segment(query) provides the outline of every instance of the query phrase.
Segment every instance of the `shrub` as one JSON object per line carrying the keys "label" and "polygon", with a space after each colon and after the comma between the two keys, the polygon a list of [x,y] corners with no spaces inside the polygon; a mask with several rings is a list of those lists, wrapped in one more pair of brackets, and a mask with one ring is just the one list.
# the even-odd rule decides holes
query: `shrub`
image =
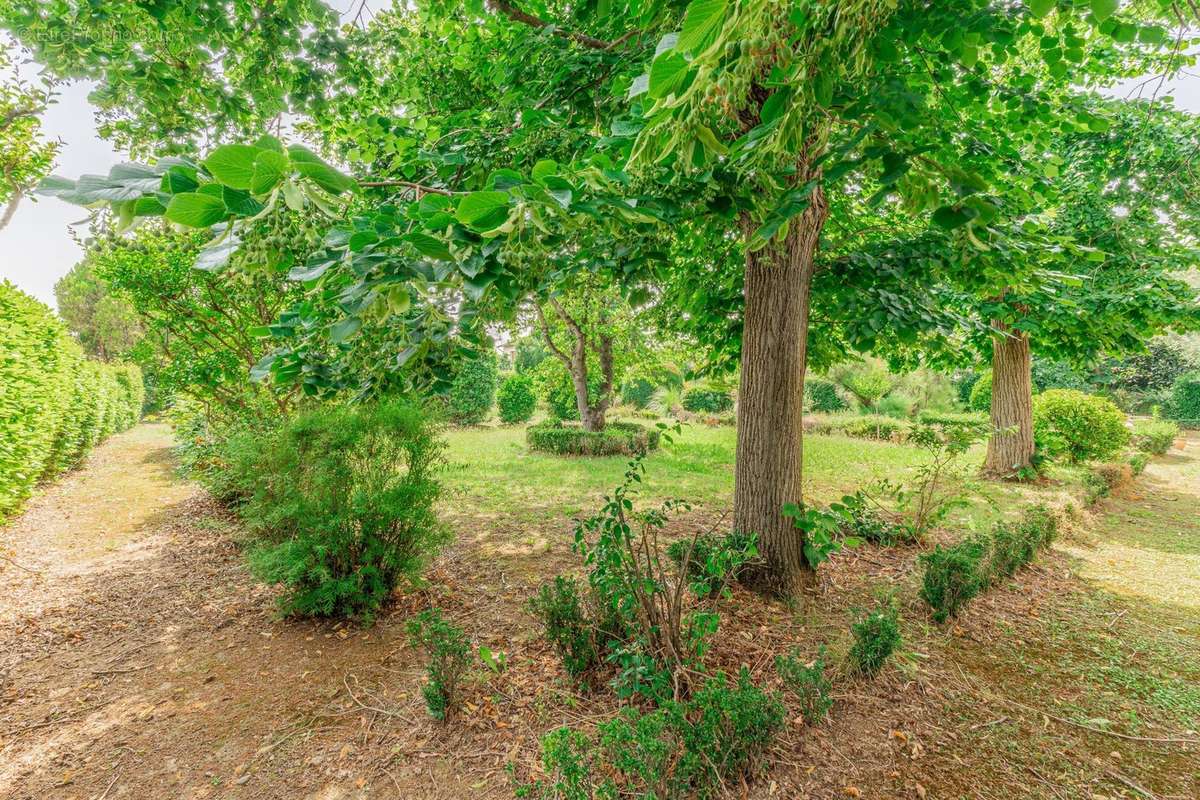
{"label": "shrub", "polygon": [[542,765],[550,779],[534,787],[540,797],[586,800],[602,797],[712,798],[724,789],[752,777],[782,728],[786,710],[781,701],[753,684],[745,667],[733,685],[723,673],[709,679],[688,701],[666,701],[660,708],[644,713],[629,707],[614,719],[598,725],[596,742],[581,732],[563,727],[542,738]]}
{"label": "shrub", "polygon": [[952,380],[959,402],[964,406],[969,407],[971,393],[975,385],[981,377],[982,373],[972,370],[963,370],[955,373]]}
{"label": "shrub", "polygon": [[988,426],[990,422],[988,415],[983,413],[975,412],[956,413],[926,410],[919,413],[917,418],[919,423],[941,427],[960,426],[965,426],[982,428]]}
{"label": "shrub", "polygon": [[462,362],[451,384],[447,401],[447,409],[450,420],[459,425],[476,425],[487,419],[496,396],[496,361],[493,354],[489,353]]}
{"label": "shrub", "polygon": [[1177,423],[1161,420],[1138,420],[1134,422],[1132,440],[1135,447],[1142,452],[1157,455],[1161,455],[1167,452],[1179,436],[1180,429]]}
{"label": "shrub", "polygon": [[528,601],[528,609],[542,624],[544,632],[570,675],[576,678],[583,676],[598,663],[600,655],[600,645],[597,640],[597,630],[587,616],[577,580],[569,577],[556,576],[553,581],[542,585],[537,594]]}
{"label": "shrub", "polygon": [[970,410],[984,412],[990,412],[993,380],[991,371],[986,371],[980,375],[971,388],[967,404]]}
{"label": "shrub", "polygon": [[681,402],[684,409],[693,413],[699,413],[718,414],[730,410],[733,405],[733,399],[729,392],[713,387],[695,387],[687,389],[683,394]]}
{"label": "shrub", "polygon": [[645,378],[636,378],[625,383],[621,391],[621,398],[622,402],[637,409],[645,409],[650,403],[656,390],[655,384]]}
{"label": "shrub", "polygon": [[1150,455],[1143,452],[1130,454],[1128,461],[1131,471],[1134,476],[1138,476],[1143,473],[1150,460]]}
{"label": "shrub", "polygon": [[850,663],[855,670],[864,675],[876,675],[902,641],[900,637],[898,607],[892,602],[862,616],[852,624],[851,629],[854,641],[849,652]]}
{"label": "shrub", "polygon": [[1036,438],[1040,447],[1051,457],[1064,456],[1074,463],[1086,460],[1103,459],[1115,454],[1129,442],[1130,434],[1126,427],[1124,414],[1109,400],[1070,389],[1054,389],[1035,396],[1033,403],[1033,413]]}
{"label": "shrub", "polygon": [[243,432],[222,445],[219,464],[213,468],[225,484],[244,496],[239,511],[263,541],[250,550],[250,568],[261,579],[286,588],[280,604],[284,614],[308,616],[342,615],[370,620],[402,580],[416,581],[428,558],[447,538],[433,510],[440,488],[434,476],[444,446],[423,410],[411,404],[393,402],[351,407],[330,406],[303,414],[273,430]]}
{"label": "shrub", "polygon": [[814,433],[839,434],[856,438],[874,439],[884,441],[901,441],[910,429],[910,425],[905,421],[890,417],[875,415],[836,415],[821,419],[810,419],[807,425],[808,429]]}
{"label": "shrub", "polygon": [[805,380],[805,392],[809,397],[812,410],[821,413],[829,413],[849,409],[848,405],[834,382],[823,378],[814,377]]}
{"label": "shrub", "polygon": [[829,695],[831,684],[826,674],[825,649],[822,645],[816,659],[808,663],[803,662],[799,648],[794,648],[788,655],[776,657],[776,669],[785,686],[796,696],[802,717],[809,725],[815,725],[824,720],[833,704],[833,700]]}
{"label": "shrub", "polygon": [[609,422],[602,431],[590,432],[576,425],[566,425],[556,420],[550,420],[527,428],[527,443],[530,449],[562,455],[634,455],[648,452],[658,448],[661,432],[656,428],[649,428],[630,422]]}
{"label": "shrub", "polygon": [[667,547],[667,555],[676,565],[680,566],[691,583],[692,590],[700,597],[707,596],[723,585],[727,578],[736,577],[737,568],[757,555],[757,536],[752,533],[730,532],[722,535],[703,533],[691,539],[676,540]]}
{"label": "shrub", "polygon": [[1200,372],[1193,372],[1179,376],[1174,383],[1171,396],[1170,413],[1171,419],[1193,421],[1200,420]]}
{"label": "shrub", "polygon": [[430,609],[422,612],[408,622],[406,626],[412,644],[424,651],[428,660],[427,671],[428,680],[421,688],[430,716],[437,720],[442,721],[461,704],[460,685],[472,662],[472,652],[469,641],[461,628],[446,620],[438,609]]}
{"label": "shrub", "polygon": [[859,491],[853,494],[844,496],[840,502],[842,514],[845,519],[844,532],[850,536],[886,547],[891,547],[913,538],[913,533],[909,528],[893,519],[888,518],[864,492]]}
{"label": "shrub", "polygon": [[5,282],[0,283],[0,521],[17,510],[40,480],[47,480],[76,465],[91,448],[112,433],[126,429],[141,417],[140,372],[135,366],[106,364],[85,359],[81,349],[61,322],[47,307]]}
{"label": "shrub", "polygon": [[964,606],[985,587],[982,563],[986,548],[982,540],[971,538],[951,547],[944,548],[939,545],[932,551],[921,556],[920,561],[924,568],[919,596],[933,609],[933,619],[940,623],[957,615]]}
{"label": "shrub", "polygon": [[916,399],[902,392],[893,392],[875,403],[875,412],[881,415],[902,419],[911,417],[917,404]]}
{"label": "shrub", "polygon": [[536,397],[533,391],[533,383],[531,378],[523,374],[514,374],[505,379],[497,393],[497,403],[500,420],[506,424],[514,424],[526,422],[532,417],[536,408]]}
{"label": "shrub", "polygon": [[1042,504],[1026,509],[1019,522],[999,522],[988,535],[972,537],[950,548],[939,547],[919,558],[924,570],[919,596],[931,607],[934,621],[941,623],[954,616],[973,598],[998,579],[1011,576],[1022,566],[1030,562],[1039,550],[1048,546],[1057,535],[1058,519]]}

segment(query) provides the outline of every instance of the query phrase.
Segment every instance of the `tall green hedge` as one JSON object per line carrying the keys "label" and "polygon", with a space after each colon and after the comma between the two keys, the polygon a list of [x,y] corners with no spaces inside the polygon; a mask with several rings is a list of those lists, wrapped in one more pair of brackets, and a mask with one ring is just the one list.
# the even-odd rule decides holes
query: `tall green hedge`
{"label": "tall green hedge", "polygon": [[49,480],[78,463],[91,447],[112,433],[130,427],[140,418],[143,395],[141,371],[134,365],[100,363],[88,360],[62,323],[50,309],[6,281],[0,284],[0,521],[17,510],[39,482]]}

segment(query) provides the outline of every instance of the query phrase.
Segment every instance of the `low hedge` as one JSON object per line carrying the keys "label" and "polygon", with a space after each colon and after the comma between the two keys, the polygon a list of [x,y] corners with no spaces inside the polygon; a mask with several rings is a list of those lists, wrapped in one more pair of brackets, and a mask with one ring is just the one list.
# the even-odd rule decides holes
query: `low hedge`
{"label": "low hedge", "polygon": [[719,414],[730,410],[733,406],[733,399],[731,393],[712,387],[693,387],[684,392],[681,403],[684,409],[693,413],[700,413]]}
{"label": "low hedge", "polygon": [[859,438],[898,442],[906,438],[912,426],[906,421],[880,415],[847,415],[822,417],[810,417],[805,424],[805,430],[810,433],[823,434],[839,434],[855,438]]}
{"label": "low hedge", "polygon": [[1180,434],[1180,427],[1177,423],[1163,420],[1137,420],[1133,426],[1133,445],[1142,452],[1157,455],[1166,454]]}
{"label": "low hedge", "polygon": [[660,431],[656,428],[648,428],[631,422],[609,422],[603,430],[595,432],[587,431],[577,425],[568,425],[556,420],[550,420],[527,428],[527,443],[531,449],[561,455],[629,455],[645,453],[658,448],[660,440]]}
{"label": "low hedge", "polygon": [[39,482],[48,480],[78,464],[90,448],[112,433],[130,427],[141,416],[142,384],[140,369],[132,365],[106,364],[88,360],[65,326],[49,308],[6,282],[0,283],[0,521],[18,510]]}

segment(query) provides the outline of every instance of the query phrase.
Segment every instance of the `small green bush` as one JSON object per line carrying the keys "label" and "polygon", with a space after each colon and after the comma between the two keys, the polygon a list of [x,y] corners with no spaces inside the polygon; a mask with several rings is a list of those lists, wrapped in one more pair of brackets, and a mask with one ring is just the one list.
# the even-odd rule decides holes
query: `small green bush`
{"label": "small green bush", "polygon": [[710,679],[686,701],[666,701],[658,708],[645,713],[628,707],[616,718],[598,725],[595,742],[582,732],[563,727],[542,738],[542,763],[548,779],[530,788],[540,797],[579,800],[625,796],[649,798],[711,798],[753,776],[784,725],[786,710],[782,702],[753,684],[745,667],[734,684],[722,673]]}
{"label": "small green bush", "polygon": [[854,641],[849,652],[849,660],[852,667],[858,672],[865,675],[873,675],[879,672],[888,659],[901,643],[898,608],[892,603],[881,606],[862,616],[852,624],[851,629]]}
{"label": "small green bush", "polygon": [[302,414],[274,430],[242,432],[224,443],[207,480],[219,479],[230,494],[242,496],[239,512],[260,540],[249,552],[250,569],[262,580],[285,587],[280,609],[287,615],[372,618],[401,581],[416,581],[429,557],[444,543],[448,535],[433,511],[440,489],[435,477],[444,447],[435,427],[421,408],[400,401],[375,405],[329,406]]}
{"label": "small green bush", "polygon": [[476,425],[486,420],[490,412],[496,396],[497,366],[494,354],[488,353],[462,362],[451,384],[447,401],[447,411],[450,420],[459,425]]}
{"label": "small green bush", "polygon": [[807,664],[803,659],[800,650],[796,648],[786,655],[778,656],[775,663],[776,669],[786,688],[796,696],[802,717],[810,725],[816,725],[825,719],[834,702],[830,696],[831,683],[826,674],[825,649],[822,645],[816,659]]}
{"label": "small green bush", "polygon": [[856,415],[840,414],[827,417],[810,419],[807,427],[811,432],[821,434],[838,434],[852,437],[885,441],[902,441],[912,427],[907,421],[880,415]]}
{"label": "small green bush", "polygon": [[1033,406],[1035,437],[1041,450],[1051,457],[1064,456],[1073,463],[1107,458],[1118,452],[1129,443],[1130,434],[1125,425],[1125,415],[1110,400],[1069,389],[1052,389],[1034,397]]}
{"label": "small green bush", "polygon": [[922,424],[942,427],[957,426],[979,427],[988,425],[990,421],[987,414],[978,412],[969,412],[961,413],[926,410],[919,413],[917,419]]}
{"label": "small green bush", "polygon": [[1163,420],[1136,420],[1133,427],[1133,444],[1140,451],[1155,455],[1165,454],[1171,447],[1179,436],[1180,428],[1177,423]]}
{"label": "small green bush", "polygon": [[424,651],[428,660],[427,671],[428,680],[421,688],[430,715],[441,722],[461,704],[460,686],[472,662],[472,651],[469,641],[461,628],[446,620],[438,609],[430,609],[422,612],[408,622],[406,626],[412,644]]}
{"label": "small green bush", "polygon": [[545,634],[557,653],[567,671],[572,677],[579,678],[596,666],[600,658],[600,648],[595,627],[588,618],[577,579],[557,575],[553,581],[542,585],[535,596],[528,601],[528,609],[542,624]]}
{"label": "small green bush", "polygon": [[924,568],[919,596],[933,609],[933,619],[940,623],[958,614],[962,607],[985,588],[985,577],[983,573],[983,559],[987,548],[981,540],[972,538],[951,547],[944,548],[939,545],[931,552],[922,555],[919,559]]}
{"label": "small green bush", "polygon": [[1020,524],[1000,523],[993,529],[990,541],[990,551],[988,565],[989,584],[1011,576],[1019,569],[1031,561],[1037,552],[1037,541],[1029,535],[1030,531]]}
{"label": "small green bush", "polygon": [[902,392],[895,391],[875,403],[874,409],[877,414],[898,419],[907,419],[911,417],[917,405],[916,399]]}
{"label": "small green bush", "polygon": [[845,520],[843,528],[846,535],[886,547],[892,547],[902,543],[912,541],[914,537],[912,530],[895,520],[887,517],[870,499],[865,493],[860,491],[853,494],[844,496],[840,502]]}
{"label": "small green bush", "polygon": [[1200,372],[1191,372],[1179,376],[1175,381],[1171,391],[1170,415],[1174,420],[1200,421]]}
{"label": "small green bush", "polygon": [[733,398],[729,392],[710,386],[704,387],[693,387],[684,391],[681,402],[684,409],[693,413],[719,414],[730,410],[733,406]]}
{"label": "small green bush", "polygon": [[537,400],[533,390],[533,380],[525,374],[514,374],[505,379],[497,393],[497,402],[499,417],[503,424],[515,424],[527,422],[533,415],[536,409]]}
{"label": "small green bush", "polygon": [[822,378],[811,377],[805,380],[805,392],[809,397],[812,410],[821,413],[831,413],[846,410],[849,406],[839,391],[838,386],[832,381]]}
{"label": "small green bush", "polygon": [[587,431],[576,425],[566,425],[557,420],[550,420],[527,428],[527,443],[530,449],[562,455],[604,456],[609,455],[633,455],[648,452],[658,448],[661,432],[656,428],[648,428],[635,423],[621,422],[609,422],[603,430],[595,432]]}
{"label": "small green bush", "polygon": [[652,382],[645,378],[636,378],[625,383],[621,390],[621,398],[622,402],[637,409],[645,409],[650,403],[657,388]]}
{"label": "small green bush", "polygon": [[1141,475],[1144,471],[1150,460],[1150,454],[1143,452],[1130,454],[1128,461],[1132,474],[1135,476]]}
{"label": "small green bush", "polygon": [[694,592],[701,597],[707,596],[720,587],[728,577],[734,577],[739,567],[757,555],[757,538],[755,534],[734,531],[722,535],[711,533],[700,534],[693,539],[684,539],[673,542],[667,547],[667,555],[676,564],[683,568]]}
{"label": "small green bush", "polygon": [[991,407],[993,376],[991,371],[986,371],[980,375],[979,379],[972,386],[967,404],[970,410],[981,412],[990,412]]}

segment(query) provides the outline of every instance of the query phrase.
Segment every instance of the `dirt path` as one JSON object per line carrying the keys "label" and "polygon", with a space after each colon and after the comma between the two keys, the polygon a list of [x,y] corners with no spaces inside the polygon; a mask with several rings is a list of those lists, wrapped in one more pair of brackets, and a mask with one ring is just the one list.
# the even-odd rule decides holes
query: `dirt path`
{"label": "dirt path", "polygon": [[[278,758],[282,738],[309,732],[309,723],[343,688],[343,678],[352,667],[379,663],[389,652],[378,631],[366,633],[306,625],[278,625],[271,619],[271,597],[247,577],[222,517],[198,488],[174,476],[170,456],[171,432],[164,424],[143,424],[97,448],[86,466],[33,500],[24,515],[0,532],[0,545],[13,561],[0,561],[0,730],[0,798],[84,798],[319,797],[324,800],[353,796],[341,790],[326,790],[326,773],[350,775],[349,768],[312,750],[304,766]],[[333,653],[326,638],[339,639]],[[278,780],[292,788],[271,787]]]}
{"label": "dirt path", "polygon": [[1098,540],[1093,547],[1072,549],[1072,554],[1081,557],[1084,563],[1083,576],[1096,581],[1114,593],[1200,611],[1200,432],[1190,432],[1172,451],[1152,462],[1127,496],[1104,503],[1096,534]]}

